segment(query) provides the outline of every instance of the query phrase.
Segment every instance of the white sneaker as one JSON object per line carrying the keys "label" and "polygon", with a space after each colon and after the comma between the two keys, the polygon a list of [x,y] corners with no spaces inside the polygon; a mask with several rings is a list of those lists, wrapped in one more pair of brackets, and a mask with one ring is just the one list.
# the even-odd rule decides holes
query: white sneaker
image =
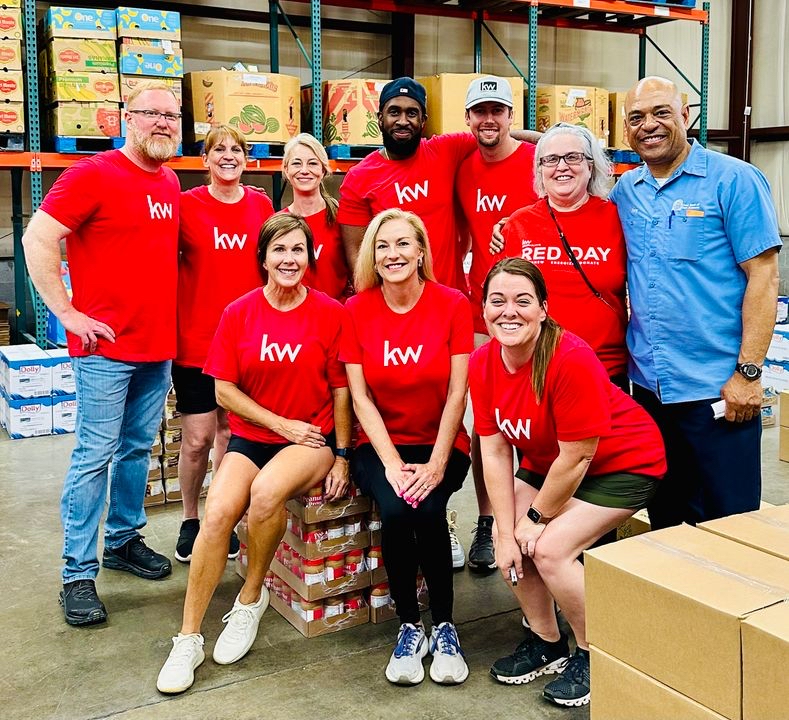
{"label": "white sneaker", "polygon": [[256,603],[249,605],[242,604],[237,597],[231,610],[221,619],[227,625],[218,638],[213,651],[213,660],[219,664],[231,664],[241,659],[250,649],[256,638],[259,622],[269,603],[269,592],[265,586],[261,588],[260,598]]}
{"label": "white sneaker", "polygon": [[157,688],[161,693],[174,694],[182,692],[191,687],[194,681],[194,670],[203,663],[205,656],[203,649],[204,639],[202,635],[197,633],[184,635],[180,633],[172,638],[173,647],[157,678]]}
{"label": "white sneaker", "polygon": [[469,672],[458,638],[456,628],[452,623],[446,622],[432,628],[430,642],[430,651],[433,657],[430,669],[430,677],[434,682],[442,684],[460,684],[467,679]]}
{"label": "white sneaker", "polygon": [[452,554],[452,565],[454,569],[459,569],[464,567],[466,561],[464,548],[461,544],[457,534],[456,517],[456,510],[448,510],[447,519],[451,546]]}
{"label": "white sneaker", "polygon": [[385,672],[386,677],[390,682],[398,684],[409,684],[414,685],[420,683],[424,678],[424,668],[421,661],[428,652],[428,643],[423,628],[409,623],[403,623],[400,628],[396,646],[391,656]]}

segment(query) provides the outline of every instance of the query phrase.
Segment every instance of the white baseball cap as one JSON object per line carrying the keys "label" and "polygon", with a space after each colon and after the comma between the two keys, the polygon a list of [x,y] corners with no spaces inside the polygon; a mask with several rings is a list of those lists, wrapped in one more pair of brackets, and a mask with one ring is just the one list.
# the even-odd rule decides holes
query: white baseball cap
{"label": "white baseball cap", "polygon": [[476,105],[483,102],[497,102],[513,109],[513,101],[512,90],[509,81],[505,78],[494,76],[486,76],[472,80],[468,88],[465,103],[465,109],[467,110]]}

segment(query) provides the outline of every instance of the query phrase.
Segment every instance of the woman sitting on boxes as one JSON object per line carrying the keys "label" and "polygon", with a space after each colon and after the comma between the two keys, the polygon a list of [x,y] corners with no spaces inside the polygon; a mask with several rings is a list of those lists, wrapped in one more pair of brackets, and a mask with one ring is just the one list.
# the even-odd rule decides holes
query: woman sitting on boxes
{"label": "woman sitting on boxes", "polygon": [[293,190],[293,202],[283,211],[301,215],[309,225],[314,237],[316,260],[315,272],[308,270],[305,280],[306,284],[342,302],[350,293],[350,280],[339,225],[336,221],[338,201],[329,194],[324,185],[325,178],[331,173],[328,156],[324,147],[309,133],[300,133],[285,144],[282,166],[283,174]]}
{"label": "woman sitting on boxes", "polygon": [[[589,345],[561,327],[549,316],[545,281],[538,267],[520,258],[506,258],[492,267],[483,286],[483,314],[492,340],[473,353],[470,364],[470,384],[476,430],[480,437],[484,475],[495,518],[497,564],[518,600],[532,630],[512,655],[496,660],[490,671],[494,678],[509,685],[529,682],[541,675],[562,671],[561,676],[544,687],[544,696],[559,705],[578,706],[589,702],[589,660],[585,632],[584,574],[578,556],[602,536],[648,503],[666,469],[664,446],[656,424],[638,404],[610,381],[605,369]],[[577,651],[570,657],[568,639],[558,625],[553,602],[557,603],[575,633]],[[522,480],[513,487],[512,446],[523,454],[516,477]]]}
{"label": "woman sitting on boxes", "polygon": [[[401,624],[395,648],[386,669],[387,680],[397,684],[417,684],[425,677],[421,659],[429,652],[434,655],[429,674],[436,683],[461,684],[469,674],[453,622],[453,572],[446,510],[449,496],[461,487],[469,467],[469,438],[462,425],[467,385],[468,358],[474,344],[470,303],[459,291],[437,284],[433,279],[431,256],[425,226],[415,214],[392,208],[375,216],[364,234],[353,280],[358,294],[347,301],[340,357],[345,362],[354,408],[363,431],[351,463],[355,483],[380,506],[382,522],[382,551],[392,596]],[[429,641],[421,624],[415,580],[420,566],[430,595],[433,626]]]}
{"label": "woman sitting on boxes", "polygon": [[[225,411],[217,405],[214,379],[202,372],[210,344],[225,306],[260,285],[254,241],[264,221],[274,213],[271,201],[262,189],[242,185],[240,181],[247,164],[248,147],[244,136],[233,126],[221,125],[210,130],[206,137],[202,159],[209,172],[209,183],[182,193],[180,203],[178,312],[178,354],[172,366],[172,377],[176,398],[176,409],[182,414],[182,445],[178,463],[178,479],[183,499],[183,516],[174,557],[181,562],[190,562],[199,527],[198,502],[212,446],[214,472],[218,468],[225,452],[230,433]],[[227,557],[237,557],[239,550],[239,540],[233,533]]]}
{"label": "woman sitting on boxes", "polygon": [[225,456],[209,490],[203,522],[195,543],[185,601],[182,626],[158,678],[157,687],[163,693],[180,693],[193,685],[194,671],[204,660],[201,626],[208,604],[224,571],[230,533],[248,509],[248,570],[246,580],[230,612],[222,620],[227,624],[214,646],[213,657],[218,664],[233,664],[247,653],[256,638],[258,623],[270,600],[263,580],[286,527],[285,501],[306,491],[325,479],[325,497],[332,501],[344,495],[348,486],[347,459],[334,455],[350,445],[351,427],[350,398],[343,366],[337,359],[343,308],[324,294],[301,283],[308,266],[315,266],[311,230],[300,216],[284,213],[268,219],[261,229],[257,249],[259,268],[265,283],[227,306],[209,351],[204,371],[215,378],[217,401],[228,412],[231,436]]}

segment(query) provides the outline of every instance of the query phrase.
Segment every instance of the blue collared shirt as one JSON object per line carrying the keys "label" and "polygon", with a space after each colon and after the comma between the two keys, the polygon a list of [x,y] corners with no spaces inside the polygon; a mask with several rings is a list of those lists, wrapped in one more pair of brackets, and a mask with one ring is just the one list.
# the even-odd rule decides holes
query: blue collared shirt
{"label": "blue collared shirt", "polygon": [[720,397],[721,387],[735,370],[742,337],[742,303],[747,279],[739,264],[782,245],[768,181],[756,167],[737,159],[706,149],[694,140],[688,156],[661,188],[645,164],[624,174],[609,196],[617,205],[627,244],[628,260],[627,265],[631,316],[626,338],[631,357],[629,371],[632,381],[657,393],[664,404]]}

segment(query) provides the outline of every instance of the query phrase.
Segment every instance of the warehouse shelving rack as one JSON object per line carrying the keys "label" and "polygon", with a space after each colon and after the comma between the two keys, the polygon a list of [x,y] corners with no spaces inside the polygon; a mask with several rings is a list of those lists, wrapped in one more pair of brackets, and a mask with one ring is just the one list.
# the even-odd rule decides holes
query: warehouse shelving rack
{"label": "warehouse shelving rack", "polygon": [[[648,36],[647,28],[675,20],[694,21],[702,26],[702,43],[699,126],[700,141],[706,144],[709,43],[709,2],[704,2],[702,10],[675,5],[655,5],[627,0],[460,0],[458,5],[422,0],[397,2],[390,0],[295,0],[310,5],[309,25],[311,33],[311,55],[309,59],[313,88],[313,134],[320,139],[322,135],[321,112],[321,9],[322,5],[392,13],[396,15],[430,15],[466,19],[474,22],[474,71],[480,71],[483,30],[487,32],[502,51],[507,54],[487,25],[491,21],[527,24],[529,65],[524,79],[530,88],[537,85],[537,42],[539,25],[634,34],[639,36],[639,77],[645,76],[647,44],[651,44],[669,60]],[[35,0],[23,0],[26,53],[26,73],[29,151],[0,153],[0,168],[11,172],[16,314],[14,325],[16,342],[26,339],[44,347],[46,343],[46,307],[29,282],[21,242],[24,226],[22,199],[24,174],[29,174],[31,210],[36,211],[43,199],[42,171],[64,169],[78,160],[80,156],[41,152],[40,104],[37,91],[38,80]],[[279,70],[279,17],[287,19],[277,0],[269,0],[269,13],[213,8],[215,12],[233,19],[267,19],[270,30],[270,66],[272,73]],[[280,159],[250,160],[247,171],[275,175],[275,197],[279,191]],[[212,8],[191,5],[186,2],[158,2],[157,7],[190,15],[211,13]],[[200,158],[179,157],[168,164],[178,172],[204,172]],[[529,92],[527,127],[536,128],[536,93]],[[35,318],[34,334],[27,333],[26,298],[30,290]],[[371,23],[346,23],[347,28],[379,32],[384,25]],[[391,27],[393,53],[407,38],[397,37],[394,23]],[[117,2],[73,2],[73,5],[116,7]],[[332,161],[337,172],[345,172],[355,161]],[[326,21],[338,28],[344,27],[342,21]]]}

